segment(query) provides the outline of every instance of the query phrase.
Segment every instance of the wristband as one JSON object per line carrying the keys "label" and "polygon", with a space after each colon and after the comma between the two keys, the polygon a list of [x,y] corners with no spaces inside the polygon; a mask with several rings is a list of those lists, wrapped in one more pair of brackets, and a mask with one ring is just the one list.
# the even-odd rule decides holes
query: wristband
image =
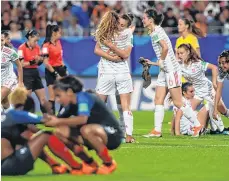
{"label": "wristband", "polygon": [[53,76],[57,77],[59,75],[57,71],[53,71],[55,72],[52,72]]}

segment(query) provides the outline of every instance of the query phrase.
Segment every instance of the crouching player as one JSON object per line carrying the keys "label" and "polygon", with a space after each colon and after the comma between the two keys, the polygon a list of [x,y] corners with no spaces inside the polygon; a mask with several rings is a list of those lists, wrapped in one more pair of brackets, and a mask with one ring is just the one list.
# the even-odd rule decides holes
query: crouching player
{"label": "crouching player", "polygon": [[[33,169],[33,164],[38,157],[39,157],[42,152],[44,147],[48,142],[50,134],[46,132],[41,132],[35,137],[29,141],[22,136],[23,132],[29,129],[34,129],[32,124],[43,122],[42,118],[36,115],[28,112],[33,112],[35,107],[33,99],[30,97],[26,97],[24,104],[14,104],[15,109],[13,109],[7,112],[6,115],[2,115],[3,117],[1,125],[1,171],[2,175],[24,175]],[[17,150],[16,145],[21,145]]]}
{"label": "crouching player", "polygon": [[[178,135],[182,134],[183,135],[196,135],[194,134],[195,128],[194,130],[195,125],[194,124],[190,119],[183,115],[182,111],[176,107],[174,105],[173,111],[174,109],[174,118],[171,131],[172,133],[173,134]],[[182,88],[183,102],[186,106],[191,106],[190,100],[194,98],[195,92],[193,85],[189,82],[185,82],[187,83],[182,84]],[[203,126],[203,128],[207,127],[207,121],[209,117],[209,114],[207,109],[205,106],[198,112],[197,117],[197,118],[202,126]],[[204,129],[200,130],[203,131]]]}
{"label": "crouching player", "polygon": [[45,123],[47,127],[50,126],[57,127],[56,131],[56,135],[65,142],[71,141],[79,144],[83,144],[89,148],[94,149],[103,162],[103,163],[96,171],[97,174],[110,174],[116,169],[117,165],[110,155],[108,150],[113,150],[118,148],[121,143],[121,141],[123,134],[119,124],[113,114],[99,98],[92,94],[82,91],[83,85],[80,81],[73,76],[68,76],[56,81],[54,85],[54,91],[56,99],[61,105],[67,106],[74,103],[77,107],[76,112],[78,116],[72,116],[69,118],[58,118],[54,116],[49,116],[49,121]]}

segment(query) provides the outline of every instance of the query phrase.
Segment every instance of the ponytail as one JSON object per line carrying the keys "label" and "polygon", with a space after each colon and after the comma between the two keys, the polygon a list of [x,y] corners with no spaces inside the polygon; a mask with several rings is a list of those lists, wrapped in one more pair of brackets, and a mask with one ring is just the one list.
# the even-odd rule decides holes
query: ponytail
{"label": "ponytail", "polygon": [[51,41],[52,33],[55,32],[59,31],[59,26],[58,25],[54,25],[48,24],[46,28],[46,34],[45,39],[43,43],[44,44]]}
{"label": "ponytail", "polygon": [[186,19],[182,20],[184,21],[185,25],[188,25],[188,30],[196,36],[201,38],[206,37],[206,34],[204,32],[203,33],[201,29],[196,26],[194,21]]}
{"label": "ponytail", "polygon": [[28,40],[30,36],[34,37],[35,36],[39,36],[39,33],[35,30],[31,30],[27,31],[27,32],[25,36]]}
{"label": "ponytail", "polygon": [[152,8],[145,10],[145,15],[146,13],[148,17],[153,19],[155,24],[157,25],[161,25],[164,19],[164,15],[162,13],[158,13],[156,9]]}

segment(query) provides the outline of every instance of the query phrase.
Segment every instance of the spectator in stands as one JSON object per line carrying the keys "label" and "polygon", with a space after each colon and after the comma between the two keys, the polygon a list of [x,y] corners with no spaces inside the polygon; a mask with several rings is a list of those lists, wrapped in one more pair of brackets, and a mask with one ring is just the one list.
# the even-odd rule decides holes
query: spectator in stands
{"label": "spectator in stands", "polygon": [[70,11],[68,7],[67,6],[63,8],[63,15],[62,28],[64,35],[66,35],[69,33],[67,32],[71,22],[72,16]]}
{"label": "spectator in stands", "polygon": [[73,17],[71,21],[70,27],[68,29],[68,34],[66,35],[71,36],[83,36],[83,28],[79,25],[78,20],[77,18]]}
{"label": "spectator in stands", "polygon": [[226,24],[226,22],[229,18],[229,7],[224,7],[222,12],[219,17],[220,21],[222,24],[223,26],[225,22]]}
{"label": "spectator in stands", "polygon": [[113,8],[113,10],[119,14],[124,14],[124,9],[122,5],[122,1],[117,1]]}
{"label": "spectator in stands", "polygon": [[215,18],[214,13],[213,15],[213,10],[209,10],[208,13],[207,18],[208,30],[208,34],[217,34],[221,33],[222,29],[221,31],[221,24],[219,20]]}
{"label": "spectator in stands", "polygon": [[193,20],[193,17],[192,17],[190,9],[186,8],[185,8],[183,12],[184,19]]}
{"label": "spectator in stands", "polygon": [[96,5],[92,13],[91,19],[92,17],[92,22],[94,26],[98,24],[100,19],[101,19],[101,18],[105,13],[106,12],[111,9],[105,4],[104,5],[104,1],[98,1],[98,5]]}
{"label": "spectator in stands", "polygon": [[12,39],[21,39],[22,37],[22,35],[21,30],[20,32],[18,26],[16,22],[12,22],[10,25],[10,34]]}
{"label": "spectator in stands", "polygon": [[196,26],[201,29],[201,31],[205,34],[207,34],[208,28],[206,22],[206,17],[202,14],[198,13],[197,15],[196,13]]}
{"label": "spectator in stands", "polygon": [[9,11],[4,11],[2,16],[1,27],[2,30],[10,30],[10,24],[12,23]]}
{"label": "spectator in stands", "polygon": [[170,7],[169,7],[164,15],[165,19],[164,17],[164,20],[162,24],[162,27],[165,27],[166,32],[170,34],[177,34],[178,32],[176,27],[178,26],[178,22],[176,17],[175,16],[173,12],[173,9]]}
{"label": "spectator in stands", "polygon": [[33,25],[31,20],[30,19],[26,19],[24,22],[24,30],[22,32],[23,37],[26,35],[29,30],[33,29]]}

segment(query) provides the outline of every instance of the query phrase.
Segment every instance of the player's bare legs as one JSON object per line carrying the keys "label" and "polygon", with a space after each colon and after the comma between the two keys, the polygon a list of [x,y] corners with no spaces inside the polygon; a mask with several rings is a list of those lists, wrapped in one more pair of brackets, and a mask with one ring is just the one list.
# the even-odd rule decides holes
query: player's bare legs
{"label": "player's bare legs", "polygon": [[107,101],[108,96],[107,95],[103,95],[98,93],[95,94],[104,102],[108,102]]}

